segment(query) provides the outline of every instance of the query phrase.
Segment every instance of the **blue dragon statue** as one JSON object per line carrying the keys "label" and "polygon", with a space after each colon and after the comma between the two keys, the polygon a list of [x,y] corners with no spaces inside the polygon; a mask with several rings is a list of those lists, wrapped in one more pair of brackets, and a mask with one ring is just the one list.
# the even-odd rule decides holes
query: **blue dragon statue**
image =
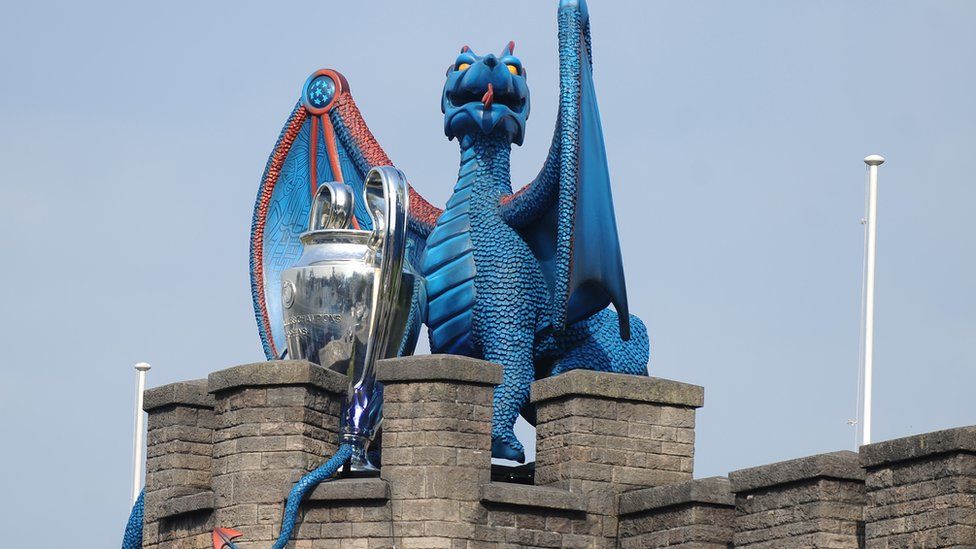
{"label": "blue dragon statue", "polygon": [[[503,381],[495,390],[491,455],[524,462],[524,449],[512,430],[519,413],[531,421],[533,414],[527,403],[532,381],[576,368],[646,375],[649,346],[645,325],[628,310],[606,155],[592,76],[589,18],[584,0],[561,0],[558,10],[560,81],[558,117],[549,153],[537,178],[514,193],[509,172],[512,144],[522,144],[530,108],[525,69],[510,42],[499,55],[479,55],[465,45],[447,70],[442,102],[445,135],[460,144],[460,171],[454,191],[443,210],[433,206],[410,188],[408,261],[426,278],[426,288],[415,292],[410,328],[399,352],[411,354],[423,321],[428,327],[431,351],[485,359],[503,365]],[[307,80],[302,96],[285,125],[267,165],[254,210],[251,244],[252,292],[260,335],[269,360],[282,357],[284,350],[279,275],[297,259],[311,201],[319,181],[343,181],[361,193],[364,176],[372,166],[393,165],[367,127],[350,93],[348,82],[336,71],[323,69]],[[368,229],[372,222],[364,209],[357,209],[355,223]]]}
{"label": "blue dragon statue", "polygon": [[[466,45],[448,69],[442,99],[445,134],[460,143],[461,163],[455,190],[442,211],[410,188],[408,262],[427,279],[415,292],[407,332],[398,353],[412,354],[423,321],[428,326],[431,352],[460,354],[501,363],[504,379],[494,392],[492,456],[524,462],[524,451],[512,428],[520,412],[531,421],[534,414],[527,404],[531,381],[576,368],[645,375],[649,351],[646,328],[639,319],[629,314],[601,125],[593,83],[588,12],[584,0],[560,0],[558,12],[560,73],[558,116],[550,150],[538,177],[515,193],[510,178],[511,144],[521,145],[529,112],[529,95],[525,70],[510,41],[500,55],[478,55]],[[250,248],[252,297],[263,347],[269,360],[285,356],[280,289],[282,272],[298,259],[310,207],[320,181],[343,181],[362,194],[364,177],[373,166],[393,165],[366,125],[341,74],[325,68],[310,75],[266,165],[254,210]],[[296,523],[300,502],[313,486],[334,474],[352,452],[345,444],[331,459],[301,479],[290,494],[276,548],[285,547]],[[142,548],[143,499],[141,495],[132,510],[123,541],[123,549]],[[233,549],[240,532],[225,527],[213,530],[214,549]],[[359,203],[352,224],[357,228],[371,229],[371,217]]]}

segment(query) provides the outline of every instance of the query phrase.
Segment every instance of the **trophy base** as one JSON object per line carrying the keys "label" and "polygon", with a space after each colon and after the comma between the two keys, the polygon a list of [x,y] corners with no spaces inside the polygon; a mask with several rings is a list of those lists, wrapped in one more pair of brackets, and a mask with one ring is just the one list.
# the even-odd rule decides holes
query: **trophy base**
{"label": "trophy base", "polygon": [[380,471],[378,468],[368,469],[351,469],[348,464],[340,471],[339,478],[378,478],[380,475]]}
{"label": "trophy base", "polygon": [[363,440],[359,438],[353,445],[353,452],[350,458],[344,465],[341,471],[341,476],[347,478],[355,478],[374,477],[379,476],[380,469],[371,459]]}
{"label": "trophy base", "polygon": [[491,466],[491,478],[492,482],[532,485],[534,484],[535,470],[535,462],[530,462],[525,464],[516,466],[511,466],[494,463]]}

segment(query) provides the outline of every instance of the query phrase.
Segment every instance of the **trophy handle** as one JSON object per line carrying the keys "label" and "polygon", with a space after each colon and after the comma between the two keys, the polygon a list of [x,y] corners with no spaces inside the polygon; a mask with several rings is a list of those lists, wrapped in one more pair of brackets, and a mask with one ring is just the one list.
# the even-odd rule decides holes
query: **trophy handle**
{"label": "trophy handle", "polygon": [[376,361],[387,356],[395,317],[394,312],[401,286],[407,239],[408,183],[403,173],[392,167],[375,167],[365,177],[363,195],[367,209],[373,220],[373,233],[370,244],[376,254],[379,264],[375,267],[371,310],[368,322],[366,348],[363,361],[350,374],[341,440],[354,446],[350,464],[352,470],[376,470],[368,461],[365,452],[379,422],[379,409],[382,392],[375,380]]}
{"label": "trophy handle", "polygon": [[389,336],[392,329],[393,308],[400,290],[407,239],[408,185],[405,175],[398,169],[391,167],[375,167],[367,174],[364,184],[364,199],[374,223],[374,238],[378,238],[380,262],[377,283],[374,287],[375,319],[372,327],[376,336],[370,339],[366,353],[366,363],[375,365],[375,361],[386,357],[389,344]]}
{"label": "trophy handle", "polygon": [[354,200],[353,190],[350,186],[340,182],[324,182],[319,185],[313,200],[308,230],[313,231],[328,229],[344,229],[348,227],[353,212]]}

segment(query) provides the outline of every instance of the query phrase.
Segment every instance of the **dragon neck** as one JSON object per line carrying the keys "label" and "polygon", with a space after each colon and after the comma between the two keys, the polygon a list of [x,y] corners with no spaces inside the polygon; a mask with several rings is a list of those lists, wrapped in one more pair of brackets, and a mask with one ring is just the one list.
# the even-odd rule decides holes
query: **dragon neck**
{"label": "dragon neck", "polygon": [[473,185],[474,196],[486,198],[512,192],[510,177],[510,165],[511,141],[506,136],[490,135],[467,136],[460,138],[460,152],[461,158],[458,181],[454,192]]}

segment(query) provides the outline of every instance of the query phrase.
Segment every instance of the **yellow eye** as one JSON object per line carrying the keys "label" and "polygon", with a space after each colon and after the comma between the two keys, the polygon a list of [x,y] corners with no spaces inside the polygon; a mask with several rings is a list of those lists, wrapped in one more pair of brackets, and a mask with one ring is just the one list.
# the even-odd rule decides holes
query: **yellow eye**
{"label": "yellow eye", "polygon": [[471,65],[467,63],[463,63],[459,65],[458,64],[457,70],[459,71],[463,71],[469,68],[470,66]]}
{"label": "yellow eye", "polygon": [[514,75],[518,75],[518,70],[516,66],[512,65],[507,65],[507,67],[510,73]]}

